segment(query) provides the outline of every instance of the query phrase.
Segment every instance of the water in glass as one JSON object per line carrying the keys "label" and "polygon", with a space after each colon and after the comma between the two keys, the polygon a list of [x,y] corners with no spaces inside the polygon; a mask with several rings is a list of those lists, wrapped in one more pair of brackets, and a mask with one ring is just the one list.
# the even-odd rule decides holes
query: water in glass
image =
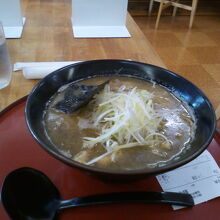
{"label": "water in glass", "polygon": [[11,78],[12,71],[12,67],[8,51],[6,41],[4,35],[3,29],[0,22],[0,89],[1,89],[9,85]]}

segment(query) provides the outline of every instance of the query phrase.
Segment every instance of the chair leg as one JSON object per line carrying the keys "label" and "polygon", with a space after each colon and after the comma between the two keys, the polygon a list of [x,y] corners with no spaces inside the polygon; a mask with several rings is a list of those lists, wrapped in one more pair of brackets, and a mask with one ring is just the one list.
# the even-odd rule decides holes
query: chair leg
{"label": "chair leg", "polygon": [[[177,10],[178,7],[175,7],[175,5],[173,11],[172,16],[175,17]],[[179,1],[180,0],[175,1],[178,3]]]}
{"label": "chair leg", "polygon": [[155,29],[157,29],[159,24],[160,17],[162,12],[163,6],[165,0],[161,0],[159,9],[156,22]]}
{"label": "chair leg", "polygon": [[190,21],[189,28],[191,28],[193,24],[195,14],[198,2],[198,0],[192,0],[192,9],[190,17]]}
{"label": "chair leg", "polygon": [[150,0],[149,8],[148,15],[149,16],[150,16],[152,12],[153,4],[154,0]]}

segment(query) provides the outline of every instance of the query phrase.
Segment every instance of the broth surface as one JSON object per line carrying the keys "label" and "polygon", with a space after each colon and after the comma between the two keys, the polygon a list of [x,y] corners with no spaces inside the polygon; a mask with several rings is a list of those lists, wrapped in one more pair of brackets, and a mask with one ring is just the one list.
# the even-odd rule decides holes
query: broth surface
{"label": "broth surface", "polygon": [[[138,87],[136,88],[146,90],[149,92],[153,93],[153,105],[156,111],[163,115],[164,120],[160,127],[158,132],[166,136],[172,146],[162,146],[155,148],[155,149],[149,146],[142,146],[123,149],[118,151],[113,160],[112,159],[111,154],[90,165],[93,166],[116,170],[130,170],[155,167],[168,162],[173,158],[178,155],[188,146],[193,139],[196,125],[195,119],[189,107],[169,91],[160,86],[153,83],[126,77],[113,77],[109,78],[105,77],[100,77],[83,81],[81,84],[86,85],[98,85],[110,78],[110,87],[117,90],[121,85],[131,88]],[[51,107],[64,97],[65,88],[64,90],[54,95],[48,103],[48,107],[45,111],[44,120],[46,132],[54,146],[64,155],[78,161],[78,162],[85,163],[105,153],[107,151],[99,144],[92,148],[83,148],[83,137],[94,137],[98,135],[99,130],[91,126],[89,120],[93,109],[90,103],[86,106],[82,108],[70,115],[55,110]]]}

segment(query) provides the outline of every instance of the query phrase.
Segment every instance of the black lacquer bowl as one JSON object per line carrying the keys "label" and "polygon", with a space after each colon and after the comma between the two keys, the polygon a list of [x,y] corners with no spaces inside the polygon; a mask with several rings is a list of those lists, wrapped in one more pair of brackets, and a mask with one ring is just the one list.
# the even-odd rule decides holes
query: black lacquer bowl
{"label": "black lacquer bowl", "polygon": [[[195,158],[204,151],[211,141],[215,132],[216,120],[214,110],[211,104],[203,92],[190,82],[184,78],[168,70],[155,66],[143,63],[123,60],[93,60],[70,65],[55,71],[44,78],[34,87],[28,98],[25,111],[27,124],[31,133],[36,140],[46,151],[59,160],[68,165],[85,171],[91,174],[95,174],[100,177],[113,180],[114,179],[133,179],[142,178],[151,175],[162,173],[173,169],[185,164]],[[43,123],[43,113],[46,103],[55,92],[63,85],[71,82],[99,76],[121,76],[137,78],[143,80],[150,81],[148,80],[154,81],[172,91],[191,107],[194,111],[197,119],[197,127],[194,140],[192,142],[190,148],[182,153],[179,157],[172,160],[164,166],[150,169],[145,169],[129,171],[116,171],[98,168],[81,164],[70,159],[61,154],[49,140],[45,132]]]}

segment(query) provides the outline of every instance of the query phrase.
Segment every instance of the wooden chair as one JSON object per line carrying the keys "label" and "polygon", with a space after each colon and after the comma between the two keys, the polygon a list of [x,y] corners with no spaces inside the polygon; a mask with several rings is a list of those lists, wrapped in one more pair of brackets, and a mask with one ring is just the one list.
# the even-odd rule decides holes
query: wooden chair
{"label": "wooden chair", "polygon": [[156,2],[160,2],[160,5],[157,17],[155,28],[156,30],[158,27],[160,18],[162,11],[166,8],[170,6],[173,6],[174,8],[172,17],[176,15],[177,8],[180,8],[185,9],[191,11],[190,20],[189,28],[191,28],[193,23],[196,10],[197,6],[198,0],[192,0],[192,6],[187,5],[179,3],[179,0],[150,0],[149,11],[149,17],[151,14],[152,10],[154,1]]}

